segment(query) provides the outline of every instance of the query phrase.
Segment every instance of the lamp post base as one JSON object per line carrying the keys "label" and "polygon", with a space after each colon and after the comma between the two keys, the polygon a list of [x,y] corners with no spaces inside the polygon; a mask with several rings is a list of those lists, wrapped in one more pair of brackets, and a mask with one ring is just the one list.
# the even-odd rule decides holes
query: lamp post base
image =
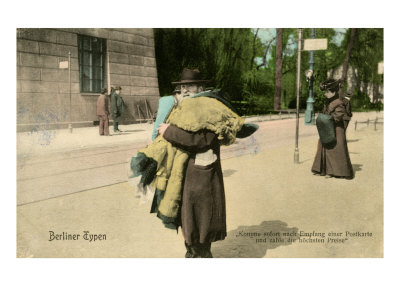
{"label": "lamp post base", "polygon": [[294,154],[294,162],[295,164],[299,164],[299,152],[298,148],[296,148]]}

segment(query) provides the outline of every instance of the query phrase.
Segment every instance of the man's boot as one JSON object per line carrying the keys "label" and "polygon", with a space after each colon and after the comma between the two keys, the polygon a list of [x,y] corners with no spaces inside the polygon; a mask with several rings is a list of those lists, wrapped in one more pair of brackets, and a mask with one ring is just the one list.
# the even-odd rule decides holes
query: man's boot
{"label": "man's boot", "polygon": [[114,119],[114,126],[113,131],[115,132],[119,132],[118,125],[118,121],[115,121]]}
{"label": "man's boot", "polygon": [[204,258],[213,258],[211,251],[211,243],[203,243],[205,244],[200,244],[201,250],[201,257]]}
{"label": "man's boot", "polygon": [[189,247],[185,241],[184,245],[185,243],[185,247],[187,251],[185,255],[185,258],[192,258],[192,254],[190,249],[190,245]]}
{"label": "man's boot", "polygon": [[201,251],[198,247],[194,246],[189,246],[185,241],[185,246],[187,250],[186,255],[185,253],[185,258],[201,258]]}
{"label": "man's boot", "polygon": [[188,251],[187,252],[185,256],[187,258],[213,258],[211,251],[210,252],[211,247],[211,243],[197,244],[190,246],[189,246],[185,243],[186,246]]}

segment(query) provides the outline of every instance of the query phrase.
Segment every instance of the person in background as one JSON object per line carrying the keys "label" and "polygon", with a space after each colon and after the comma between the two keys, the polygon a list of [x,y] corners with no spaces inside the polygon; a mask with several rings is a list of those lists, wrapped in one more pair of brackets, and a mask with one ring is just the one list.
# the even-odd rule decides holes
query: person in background
{"label": "person in background", "polygon": [[116,86],[115,89],[114,93],[112,93],[111,98],[111,112],[113,119],[113,129],[114,133],[121,132],[118,127],[119,121],[121,116],[124,111],[124,102],[120,94],[122,89],[121,86]]}
{"label": "person in background", "polygon": [[317,151],[314,162],[312,166],[312,172],[316,175],[320,175],[329,178],[333,177],[340,178],[353,179],[354,175],[352,165],[350,159],[345,132],[345,116],[347,115],[344,103],[339,97],[339,89],[341,84],[341,80],[328,79],[321,83],[320,88],[325,94],[326,99],[321,113],[331,115],[334,121],[334,126],[336,138],[336,142],[334,146],[328,148],[323,146],[320,139],[318,140]]}
{"label": "person in background", "polygon": [[98,116],[99,122],[99,133],[102,137],[102,135],[108,136],[109,134],[109,104],[109,99],[107,95],[107,88],[102,88],[101,93],[97,100],[96,109],[96,115]]}

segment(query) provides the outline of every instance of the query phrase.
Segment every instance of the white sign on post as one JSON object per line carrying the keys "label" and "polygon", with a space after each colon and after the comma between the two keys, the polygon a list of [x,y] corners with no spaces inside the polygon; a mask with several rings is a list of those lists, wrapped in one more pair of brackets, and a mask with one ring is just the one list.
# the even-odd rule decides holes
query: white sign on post
{"label": "white sign on post", "polygon": [[326,38],[322,39],[305,39],[303,45],[303,51],[309,51],[322,50],[326,50],[327,48],[328,42]]}
{"label": "white sign on post", "polygon": [[384,72],[384,63],[383,62],[379,62],[378,65],[378,74],[383,74]]}
{"label": "white sign on post", "polygon": [[60,61],[59,64],[59,68],[62,69],[67,69],[68,67],[68,61]]}

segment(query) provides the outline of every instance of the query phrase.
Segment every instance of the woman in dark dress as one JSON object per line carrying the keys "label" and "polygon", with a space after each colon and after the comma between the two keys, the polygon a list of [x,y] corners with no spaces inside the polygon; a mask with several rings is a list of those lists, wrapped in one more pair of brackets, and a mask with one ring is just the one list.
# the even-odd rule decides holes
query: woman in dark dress
{"label": "woman in dark dress", "polygon": [[318,141],[317,151],[312,168],[312,172],[316,175],[326,176],[327,178],[331,177],[351,179],[354,178],[354,174],[348,150],[345,132],[345,124],[344,120],[346,116],[346,110],[343,102],[339,97],[339,90],[341,82],[340,80],[329,79],[320,84],[320,89],[324,91],[326,99],[324,105],[322,113],[331,115],[334,120],[336,139],[336,144],[328,149],[322,145],[321,140]]}

